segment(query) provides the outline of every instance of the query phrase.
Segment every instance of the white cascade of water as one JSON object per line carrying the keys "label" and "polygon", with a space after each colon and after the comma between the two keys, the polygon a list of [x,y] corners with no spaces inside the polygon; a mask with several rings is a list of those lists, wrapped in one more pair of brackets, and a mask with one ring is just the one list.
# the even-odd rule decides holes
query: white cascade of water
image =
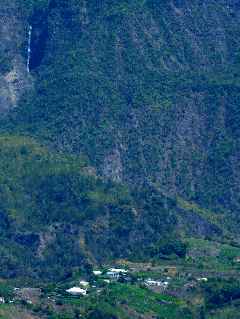
{"label": "white cascade of water", "polygon": [[32,27],[30,24],[29,26],[28,38],[28,42],[27,57],[27,72],[29,73],[30,71],[29,66],[30,66],[31,50],[31,45],[32,31]]}

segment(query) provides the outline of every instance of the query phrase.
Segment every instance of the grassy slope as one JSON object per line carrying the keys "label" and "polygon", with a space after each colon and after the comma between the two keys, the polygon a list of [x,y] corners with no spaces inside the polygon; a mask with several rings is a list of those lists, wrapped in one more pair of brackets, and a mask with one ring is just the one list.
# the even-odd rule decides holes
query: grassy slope
{"label": "grassy slope", "polygon": [[[47,148],[26,137],[12,136],[0,136],[0,143],[1,158],[0,162],[1,172],[0,176],[1,184],[0,188],[1,206],[1,236],[2,240],[1,255],[7,255],[2,264],[2,275],[9,276],[17,273],[24,274],[33,267],[33,256],[37,257],[35,267],[39,268],[39,263],[43,266],[42,262],[46,258],[53,267],[57,260],[63,258],[58,264],[64,263],[67,268],[67,260],[73,258],[70,264],[80,265],[83,258],[84,252],[80,253],[81,247],[77,247],[76,240],[80,223],[83,227],[84,222],[93,220],[99,216],[104,216],[109,211],[108,206],[122,208],[122,214],[126,209],[130,201],[126,192],[121,187],[105,184],[93,174],[89,173],[87,167],[82,159],[78,157],[65,155],[61,153],[50,152]],[[40,238],[41,233],[47,242],[42,243]],[[43,251],[37,251],[43,243]],[[131,217],[131,213],[126,210],[126,215]],[[73,230],[67,229],[72,225]],[[75,250],[76,256],[72,255]],[[47,244],[46,252],[44,249]]]}
{"label": "grassy slope", "polygon": [[[40,276],[50,278],[60,277],[87,263],[95,263],[122,257],[151,258],[151,254],[158,254],[158,245],[168,245],[168,241],[174,233],[178,208],[173,201],[166,198],[153,189],[147,189],[137,192],[131,193],[126,186],[104,181],[95,175],[93,169],[89,167],[82,157],[54,151],[26,136],[8,135],[0,135],[0,192],[1,234],[2,244],[0,250],[2,261],[1,276],[12,276]],[[170,249],[175,249],[173,240]],[[167,236],[162,243],[158,240]]]}
{"label": "grassy slope", "polygon": [[0,318],[3,319],[38,319],[40,318],[32,314],[27,310],[21,309],[20,307],[5,305],[1,305],[0,308]]}
{"label": "grassy slope", "polygon": [[130,285],[115,283],[103,289],[98,297],[96,294],[83,299],[66,298],[64,302],[67,305],[78,306],[82,315],[88,317],[88,315],[97,311],[102,314],[105,314],[106,318],[110,318],[115,316],[120,319],[141,318],[148,318],[152,316],[158,316],[161,318],[174,318],[181,314],[185,314],[187,318],[192,318],[191,313],[186,311],[184,302],[181,301],[176,298],[161,294],[152,292],[145,288],[141,288],[135,285]]}

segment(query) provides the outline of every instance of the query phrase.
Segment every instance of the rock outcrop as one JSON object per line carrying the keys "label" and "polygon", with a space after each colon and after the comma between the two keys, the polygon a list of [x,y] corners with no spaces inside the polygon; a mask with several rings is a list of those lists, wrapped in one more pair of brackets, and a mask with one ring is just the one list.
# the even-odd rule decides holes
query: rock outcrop
{"label": "rock outcrop", "polygon": [[31,89],[32,85],[32,79],[27,70],[27,38],[28,30],[27,32],[28,25],[27,18],[23,13],[16,1],[2,1],[0,9],[0,112],[5,112],[12,108],[17,107],[19,100],[23,93]]}

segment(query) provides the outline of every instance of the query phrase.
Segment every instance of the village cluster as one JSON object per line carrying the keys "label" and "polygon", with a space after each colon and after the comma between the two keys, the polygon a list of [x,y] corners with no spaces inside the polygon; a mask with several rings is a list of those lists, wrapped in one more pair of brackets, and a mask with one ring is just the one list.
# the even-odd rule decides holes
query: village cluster
{"label": "village cluster", "polygon": [[[128,270],[119,268],[110,268],[105,272],[99,270],[95,270],[93,271],[93,275],[97,277],[101,277],[105,283],[109,284],[109,283],[120,280],[120,278],[126,282],[131,281],[131,275]],[[66,292],[72,295],[79,295],[86,296],[90,287],[92,288],[96,288],[96,286],[91,286],[90,283],[84,280],[79,281],[79,286],[75,286],[70,288],[66,290]],[[154,280],[150,278],[143,280],[141,278],[137,278],[138,282],[142,282],[146,287],[157,287],[161,289],[162,291],[166,289],[168,287],[169,283],[170,277],[166,277],[168,281],[164,280]]]}
{"label": "village cluster", "polygon": [[[96,290],[97,294],[101,292],[101,284],[99,287],[99,283],[104,283],[104,285],[119,281],[122,282],[128,283],[132,282],[133,278],[133,273],[127,269],[117,268],[110,268],[104,271],[100,270],[93,270],[92,276],[96,280],[87,281],[83,279],[79,279],[78,283],[69,288],[56,293],[56,295],[71,295],[76,297],[85,296],[92,291]],[[14,288],[13,293],[14,298],[6,300],[3,296],[0,296],[0,304],[9,303],[13,303],[24,302],[28,304],[35,304],[42,294],[41,288],[28,288]],[[138,278],[135,277],[135,281],[143,285],[152,289],[155,288],[159,290],[164,291],[168,287],[169,283],[170,277],[165,278],[169,281],[163,280],[154,280],[150,278],[146,279]],[[52,296],[48,296],[47,298],[50,302],[50,300],[55,301],[55,298]]]}
{"label": "village cluster", "polygon": [[[46,296],[49,302],[55,302],[58,297],[65,297],[69,296],[78,297],[82,297],[86,296],[92,292],[101,293],[103,286],[116,282],[127,283],[131,284],[134,283],[155,291],[161,293],[171,288],[170,284],[174,282],[174,278],[178,278],[178,272],[176,267],[172,267],[168,266],[159,276],[159,279],[150,278],[142,275],[132,269],[131,270],[122,268],[110,268],[103,270],[92,270],[92,279],[88,281],[83,278],[76,280],[71,284],[69,283],[70,288],[64,288],[58,289],[53,293]],[[4,297],[0,297],[0,304],[24,302],[28,304],[36,304],[39,299],[42,295],[42,290],[39,288],[14,288],[13,294],[14,298],[6,300]],[[194,287],[198,283],[207,282],[209,278],[203,277],[195,277],[194,280],[188,280],[183,286],[186,288]]]}

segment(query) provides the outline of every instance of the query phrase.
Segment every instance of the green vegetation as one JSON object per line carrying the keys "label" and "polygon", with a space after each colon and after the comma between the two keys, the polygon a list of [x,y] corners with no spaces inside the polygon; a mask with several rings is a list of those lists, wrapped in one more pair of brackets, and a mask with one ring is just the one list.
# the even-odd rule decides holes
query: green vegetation
{"label": "green vegetation", "polygon": [[[153,315],[158,317],[156,318],[174,318],[179,315],[185,315],[187,319],[193,318],[191,312],[184,303],[176,298],[161,294],[152,292],[145,288],[133,285],[115,283],[108,286],[101,291],[100,295],[92,294],[87,297],[78,299],[76,298],[66,297],[63,302],[66,308],[69,303],[74,309],[78,308],[80,313],[90,319],[96,318],[121,319],[130,319],[137,318],[142,315],[146,316]],[[75,318],[73,314],[70,318]]]}
{"label": "green vegetation", "polygon": [[235,279],[229,280],[225,280],[213,279],[206,284],[204,285],[206,296],[206,304],[208,308],[214,308],[216,309],[225,304],[230,303],[237,299],[240,299],[240,283],[239,281]]}
{"label": "green vegetation", "polygon": [[221,244],[215,241],[205,240],[191,238],[186,241],[187,247],[187,254],[186,259],[189,264],[193,264],[198,265],[205,269],[211,270],[216,272],[219,271],[227,273],[238,272],[240,266],[236,258],[240,256],[240,248],[225,244]]}
{"label": "green vegetation", "polygon": [[9,57],[1,56],[0,59],[0,73],[4,75],[5,74],[11,70],[11,61]]}
{"label": "green vegetation", "polygon": [[136,311],[140,313],[150,313],[152,312],[164,316],[168,318],[175,316],[178,310],[179,302],[174,298],[150,292],[149,290],[133,286],[129,286],[117,284],[110,288],[108,298],[112,299],[116,299],[118,302],[123,304],[126,303]]}
{"label": "green vegetation", "polygon": [[[0,294],[9,300],[14,285],[31,285],[44,288],[40,303],[33,304],[0,305],[0,317],[12,318],[12,313],[22,311],[52,319],[79,318],[81,314],[88,319],[179,318],[233,318],[239,309],[239,243],[240,208],[239,185],[239,158],[240,84],[239,21],[237,5],[229,1],[167,1],[151,0],[93,1],[73,0],[15,0],[11,2],[4,0],[3,16],[10,10],[11,29],[18,25],[16,45],[25,59],[27,24],[32,26],[30,73],[26,81],[32,82],[33,89],[24,91],[16,107],[0,116],[0,276],[3,282],[0,286]],[[107,284],[99,281],[100,294],[92,290],[85,299],[66,296],[65,287],[82,276],[93,283],[92,267],[118,263],[119,259],[139,263],[149,262],[149,270],[137,269],[128,282]],[[0,47],[0,73],[4,76],[14,67],[20,73],[22,67],[6,28],[6,37]],[[142,278],[171,277],[170,290],[163,291],[147,290],[137,280],[137,274]],[[14,98],[14,90],[4,82],[1,91],[5,100]],[[172,273],[164,270],[166,266],[173,267]],[[207,276],[208,282],[200,281]]]}
{"label": "green vegetation", "polygon": [[[1,233],[2,245],[0,249],[1,256],[5,256],[2,261],[1,275],[8,277],[25,276],[57,279],[71,274],[73,270],[81,269],[98,261],[109,260],[120,257],[145,258],[143,252],[152,247],[154,257],[161,258],[161,254],[174,254],[184,257],[184,247],[180,242],[171,241],[166,244],[160,243],[156,244],[163,234],[167,232],[169,240],[174,228],[174,211],[171,217],[168,213],[169,203],[165,208],[162,204],[165,198],[156,191],[147,192],[144,188],[140,193],[145,194],[143,199],[139,193],[133,194],[124,186],[110,182],[105,182],[92,173],[91,169],[82,157],[54,151],[25,136],[2,135],[0,139],[0,165]],[[138,235],[137,246],[135,239],[130,237],[133,230]],[[142,216],[137,218],[135,211],[140,211]],[[156,212],[159,217],[159,223],[155,221]],[[155,236],[151,235],[154,230]]]}
{"label": "green vegetation", "polygon": [[[12,275],[16,275],[15,271],[19,271],[23,275],[29,271],[29,264],[32,254],[39,254],[39,259],[34,267],[43,267],[40,260],[44,257],[47,264],[55,265],[55,258],[65,250],[62,262],[66,267],[72,263],[77,266],[82,263],[82,255],[74,247],[73,237],[74,233],[67,229],[66,220],[75,229],[78,224],[95,219],[101,212],[102,216],[108,212],[107,206],[111,205],[112,209],[121,202],[119,208],[126,218],[131,218],[131,212],[126,208],[130,200],[123,191],[121,196],[121,187],[110,184],[106,185],[99,179],[87,173],[88,168],[81,158],[52,152],[28,138],[15,136],[1,136],[0,141],[1,162],[0,160],[1,174],[0,196],[1,200],[1,235],[2,241],[1,252],[4,256],[8,250],[8,256],[1,269],[1,275],[9,275],[10,269],[14,269]],[[47,243],[49,239],[49,246],[47,251],[38,250],[41,234],[45,234]],[[62,271],[59,262],[56,269],[49,270],[59,275]],[[25,271],[16,265],[20,262],[26,266]],[[71,255],[75,261],[66,262]]]}
{"label": "green vegetation", "polygon": [[178,257],[183,258],[186,256],[186,245],[181,241],[175,238],[175,239],[171,238],[165,238],[156,243],[154,243],[153,247],[149,247],[148,249],[149,251],[149,255],[152,257],[165,258],[172,255],[173,259],[174,258]]}

